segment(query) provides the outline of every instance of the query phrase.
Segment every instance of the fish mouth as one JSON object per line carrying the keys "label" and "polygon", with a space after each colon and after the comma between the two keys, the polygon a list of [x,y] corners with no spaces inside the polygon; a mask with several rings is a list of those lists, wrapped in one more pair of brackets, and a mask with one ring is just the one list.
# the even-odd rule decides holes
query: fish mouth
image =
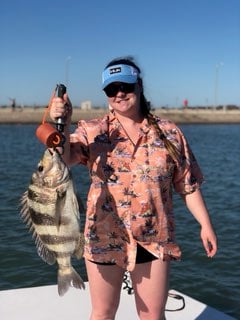
{"label": "fish mouth", "polygon": [[63,160],[60,153],[59,153],[57,149],[55,150],[53,150],[53,152],[49,150],[49,151],[53,158],[53,166],[54,164],[56,165],[57,163],[59,173],[63,173],[59,176],[59,182],[64,183],[67,179],[68,181],[69,171],[69,170],[67,166]]}

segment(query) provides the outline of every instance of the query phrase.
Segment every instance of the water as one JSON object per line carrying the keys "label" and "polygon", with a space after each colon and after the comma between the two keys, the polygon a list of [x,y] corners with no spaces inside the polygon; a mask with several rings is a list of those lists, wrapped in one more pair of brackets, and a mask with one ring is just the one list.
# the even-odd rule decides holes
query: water
{"label": "water", "polygon": [[[239,234],[240,210],[240,199],[239,195],[240,185],[240,158],[239,154],[240,146],[240,125],[182,125],[181,127],[188,139],[204,173],[206,181],[202,189],[219,239],[219,250],[217,256],[212,259],[206,257],[199,238],[199,226],[184,206],[179,197],[175,195],[175,210],[177,230],[177,238],[182,248],[183,254],[182,262],[172,262],[171,287],[191,296],[236,318],[240,319],[240,306],[239,302],[240,288],[240,259],[239,248],[240,238]],[[19,217],[19,199],[28,186],[30,177],[42,155],[44,147],[35,137],[35,125],[0,125],[0,132],[1,141],[0,156],[0,290],[24,287],[54,284],[56,283],[56,266],[50,266],[46,264],[38,257],[32,237]],[[75,183],[85,199],[89,183],[86,169],[80,166],[74,168]],[[83,278],[87,279],[83,261],[74,261],[74,265]]]}

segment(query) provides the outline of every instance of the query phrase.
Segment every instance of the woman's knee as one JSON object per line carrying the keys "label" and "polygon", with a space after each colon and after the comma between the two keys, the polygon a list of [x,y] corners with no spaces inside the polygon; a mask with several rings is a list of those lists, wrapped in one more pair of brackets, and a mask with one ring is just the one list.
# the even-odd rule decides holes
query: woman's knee
{"label": "woman's knee", "polygon": [[152,304],[151,306],[145,306],[147,305],[142,306],[138,304],[137,307],[137,312],[140,320],[165,320],[165,304],[160,305],[156,305],[156,306]]}
{"label": "woman's knee", "polygon": [[90,320],[114,320],[118,307],[119,303],[112,303],[111,306],[108,302],[104,302],[106,303],[102,303],[99,307],[93,307]]}

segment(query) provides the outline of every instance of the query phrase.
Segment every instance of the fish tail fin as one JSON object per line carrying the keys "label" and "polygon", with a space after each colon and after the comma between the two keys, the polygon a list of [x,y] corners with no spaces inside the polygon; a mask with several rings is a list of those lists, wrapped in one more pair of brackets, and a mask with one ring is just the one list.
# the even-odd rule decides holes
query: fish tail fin
{"label": "fish tail fin", "polygon": [[66,270],[59,269],[58,272],[58,292],[60,296],[63,296],[68,290],[70,286],[81,289],[85,289],[85,285],[84,282],[81,277],[75,270],[72,266],[71,268],[68,269],[68,272],[64,271]]}

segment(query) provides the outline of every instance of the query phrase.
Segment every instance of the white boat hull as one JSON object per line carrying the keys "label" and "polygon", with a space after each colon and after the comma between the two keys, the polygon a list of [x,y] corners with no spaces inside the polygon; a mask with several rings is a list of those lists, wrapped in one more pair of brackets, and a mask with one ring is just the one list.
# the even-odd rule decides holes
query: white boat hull
{"label": "white boat hull", "polygon": [[[72,288],[62,297],[58,296],[56,285],[18,289],[0,291],[0,320],[18,320],[22,319],[27,320],[59,320],[63,319],[80,320],[88,320],[91,308],[90,300],[89,296],[88,283],[86,283],[86,290],[79,290]],[[235,319],[192,298],[174,290],[170,290],[170,293],[180,294],[185,299],[185,309],[173,312],[167,311],[166,316],[167,320],[227,320],[233,320]],[[138,319],[135,307],[134,296],[127,294],[126,290],[122,290],[121,300],[116,320],[129,319],[133,320]],[[167,309],[174,310],[182,307],[182,301],[169,297],[167,304]]]}

